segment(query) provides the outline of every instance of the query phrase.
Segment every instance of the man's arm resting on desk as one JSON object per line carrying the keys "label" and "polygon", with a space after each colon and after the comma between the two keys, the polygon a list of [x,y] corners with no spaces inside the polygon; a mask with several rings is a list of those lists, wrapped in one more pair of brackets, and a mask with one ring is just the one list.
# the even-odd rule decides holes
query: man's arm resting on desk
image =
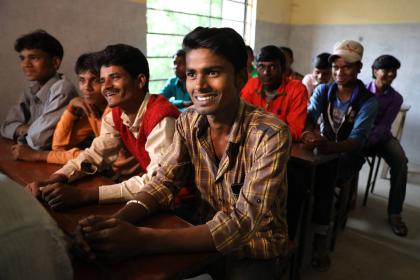
{"label": "man's arm resting on desk", "polygon": [[216,251],[209,228],[206,224],[197,226],[177,229],[160,229],[144,227],[138,227],[117,218],[108,218],[101,216],[91,216],[79,222],[82,234],[94,256],[97,258],[113,261],[120,261],[136,255],[143,254],[169,253],[176,252],[201,252]]}
{"label": "man's arm resting on desk", "polygon": [[129,203],[112,217],[96,216],[90,216],[80,221],[79,222],[81,232],[96,257],[114,261],[123,260],[135,255],[142,254],[181,252],[215,251],[216,249],[208,225],[202,225],[178,229],[159,229],[144,227],[137,227],[133,225],[157,209],[158,205],[155,199],[146,193],[141,193],[137,194],[137,200],[133,200],[133,203]]}
{"label": "man's arm resting on desk", "polygon": [[33,149],[29,146],[25,144],[16,144],[11,147],[12,153],[15,160],[30,161],[39,161],[43,162],[47,161],[47,156],[48,158],[49,151],[38,151]]}
{"label": "man's arm resting on desk", "polygon": [[56,173],[55,173],[51,175],[48,179],[40,181],[35,181],[26,185],[25,188],[32,193],[33,196],[37,197],[41,195],[40,188],[50,184],[67,182],[67,177],[62,174]]}
{"label": "man's arm resting on desk", "polygon": [[61,210],[73,207],[87,204],[92,203],[98,203],[99,193],[98,187],[84,188],[77,187],[66,184],[61,183],[57,183],[49,184],[44,187],[41,187],[40,190],[42,194],[42,199],[54,210]]}
{"label": "man's arm resting on desk", "polygon": [[25,123],[26,124],[19,125],[16,129],[16,130],[14,134],[14,139],[16,139],[26,134],[27,134],[27,133],[29,129],[29,125]]}

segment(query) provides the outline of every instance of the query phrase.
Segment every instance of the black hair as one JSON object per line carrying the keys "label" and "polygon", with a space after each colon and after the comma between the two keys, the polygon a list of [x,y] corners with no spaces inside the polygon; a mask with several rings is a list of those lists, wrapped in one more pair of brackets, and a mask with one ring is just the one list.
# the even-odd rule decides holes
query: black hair
{"label": "black hair", "polygon": [[294,58],[294,54],[291,48],[285,46],[281,46],[279,47],[282,52],[287,52],[289,56],[293,59]]}
{"label": "black hair", "polygon": [[331,54],[329,53],[324,52],[324,53],[319,54],[314,58],[313,62],[313,66],[314,68],[323,69],[331,69],[332,65],[331,64],[328,60]]}
{"label": "black hair", "polygon": [[113,65],[122,67],[130,74],[133,79],[137,79],[138,75],[141,74],[145,75],[146,81],[144,88],[147,93],[149,89],[148,90],[149,77],[150,77],[148,61],[142,52],[137,48],[128,45],[122,44],[117,44],[115,45],[108,45],[101,53],[100,66],[109,66]]}
{"label": "black hair", "polygon": [[43,30],[37,30],[27,34],[23,35],[16,40],[14,47],[15,51],[20,52],[25,49],[40,49],[48,54],[52,57],[58,57],[61,59],[63,58],[64,52],[63,48],[60,42],[50,34]]}
{"label": "black hair", "polygon": [[174,55],[174,57],[184,57],[185,59],[186,54],[184,50],[183,49],[179,49],[179,51],[178,49]]}
{"label": "black hair", "polygon": [[202,48],[210,49],[215,54],[223,57],[233,65],[236,73],[237,73],[241,70],[246,69],[247,59],[247,53],[244,41],[242,37],[237,32],[231,28],[223,27],[225,28],[217,28],[197,27],[183,38],[183,50],[187,53],[191,50]]}
{"label": "black hair", "polygon": [[262,48],[261,48],[259,53],[257,57],[257,62],[266,61],[278,61],[283,72],[285,68],[286,59],[284,54],[279,47],[273,45],[269,45]]}
{"label": "black hair", "polygon": [[391,55],[382,55],[375,59],[375,60],[372,65],[372,68],[375,69],[392,69],[396,70],[400,68],[401,64],[399,60],[393,56]]}
{"label": "black hair", "polygon": [[74,70],[76,74],[80,74],[80,73],[88,71],[91,72],[96,75],[99,75],[100,69],[99,63],[100,55],[102,55],[98,52],[93,52],[95,53],[87,53],[83,54],[77,59]]}
{"label": "black hair", "polygon": [[247,52],[251,53],[254,57],[254,52],[252,48],[248,45],[246,45]]}

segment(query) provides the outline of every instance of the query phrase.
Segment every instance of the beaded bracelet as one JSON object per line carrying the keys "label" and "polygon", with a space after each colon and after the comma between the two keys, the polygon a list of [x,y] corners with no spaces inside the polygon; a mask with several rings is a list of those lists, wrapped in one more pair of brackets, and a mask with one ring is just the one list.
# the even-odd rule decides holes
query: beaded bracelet
{"label": "beaded bracelet", "polygon": [[148,206],[143,202],[138,200],[130,200],[125,204],[128,205],[134,203],[141,205],[146,211],[147,216],[149,213],[150,215],[150,210]]}

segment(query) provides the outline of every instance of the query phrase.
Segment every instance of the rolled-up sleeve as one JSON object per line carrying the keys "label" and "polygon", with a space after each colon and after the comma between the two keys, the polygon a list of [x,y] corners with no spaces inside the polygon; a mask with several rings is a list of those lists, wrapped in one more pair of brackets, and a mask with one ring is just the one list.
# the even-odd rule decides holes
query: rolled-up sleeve
{"label": "rolled-up sleeve", "polygon": [[118,202],[126,200],[132,199],[136,193],[138,193],[145,184],[151,179],[159,165],[160,161],[167,151],[169,146],[172,144],[175,127],[175,119],[171,117],[166,117],[156,125],[149,135],[146,141],[145,148],[150,157],[151,161],[147,167],[147,172],[140,176],[135,176],[125,181],[118,184],[102,186],[99,189],[99,201],[102,203]]}
{"label": "rolled-up sleeve", "polygon": [[[100,171],[107,167],[117,159],[119,149],[122,147],[122,142],[118,131],[114,128],[114,124],[112,118],[112,113],[109,113],[103,118],[100,135],[94,139],[90,147],[81,152],[75,159],[69,161],[60,169],[55,172],[65,176],[72,181],[86,175],[95,173]],[[81,166],[85,163],[89,165],[90,169],[86,169]]]}

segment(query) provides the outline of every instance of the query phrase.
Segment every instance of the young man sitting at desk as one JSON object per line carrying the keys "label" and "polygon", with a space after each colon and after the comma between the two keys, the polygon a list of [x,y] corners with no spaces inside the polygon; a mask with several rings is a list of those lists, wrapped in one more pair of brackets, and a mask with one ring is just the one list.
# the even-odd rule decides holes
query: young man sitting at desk
{"label": "young man sitting at desk", "polygon": [[377,98],[379,106],[378,114],[365,151],[369,154],[376,154],[383,158],[390,167],[390,184],[391,186],[389,194],[388,209],[388,220],[392,230],[396,235],[405,236],[408,234],[408,229],[402,218],[401,214],[405,197],[407,180],[408,160],[400,143],[391,133],[391,127],[400,109],[403,102],[403,98],[391,85],[397,75],[397,71],[400,67],[400,62],[394,57],[390,55],[383,55],[374,60],[372,67],[372,72],[374,80],[367,85],[367,89],[374,93]]}
{"label": "young man sitting at desk", "polygon": [[55,126],[67,105],[71,99],[77,96],[77,91],[69,80],[61,74],[57,73],[63,57],[63,48],[59,41],[43,30],[38,30],[18,38],[15,43],[15,49],[19,54],[21,68],[30,84],[25,90],[20,98],[19,103],[10,109],[6,118],[0,127],[0,133],[3,137],[27,144],[33,149],[38,150],[50,149]]}
{"label": "young man sitting at desk", "polygon": [[99,82],[99,67],[98,63],[99,53],[87,53],[80,56],[77,61],[75,66],[75,70],[79,83],[79,88],[83,97],[75,97],[67,107],[60,119],[54,132],[52,147],[52,151],[39,151],[31,149],[28,145],[22,144],[17,144],[12,147],[12,152],[15,159],[27,161],[45,161],[49,163],[64,164],[69,160],[75,158],[83,148],[89,147],[94,137],[99,136],[101,121],[104,112],[107,105],[107,102],[101,93],[101,86]]}
{"label": "young man sitting at desk", "polygon": [[[171,104],[162,96],[148,94],[149,69],[147,60],[140,50],[131,46],[119,44],[106,47],[102,52],[100,60],[101,61],[100,80],[102,92],[112,111],[103,118],[100,135],[94,139],[91,146],[79,154],[77,158],[70,161],[46,180],[29,184],[27,188],[36,196],[42,195],[43,199],[54,209],[59,209],[87,203],[98,202],[116,202],[130,199],[143,185],[150,177],[172,141],[175,128],[175,121],[179,114],[177,108]],[[135,176],[128,180],[118,184],[84,189],[64,184],[75,180],[81,177],[97,173],[111,165],[116,160],[119,151],[123,146],[137,159],[143,172],[143,176]]]}
{"label": "young man sitting at desk", "polygon": [[258,78],[250,78],[240,94],[243,100],[253,105],[264,109],[276,115],[288,125],[294,141],[299,141],[305,123],[307,112],[308,95],[304,86],[300,81],[293,80],[284,75],[285,71],[286,60],[282,51],[276,46],[270,45],[262,48],[257,57],[257,66]]}
{"label": "young man sitting at desk", "polygon": [[[363,46],[356,41],[347,40],[336,43],[334,51],[328,60],[332,63],[333,84],[323,84],[318,86],[311,97],[305,129],[302,135],[302,142],[316,148],[319,153],[339,153],[337,176],[337,181],[335,181],[330,168],[326,168],[318,170],[315,194],[313,220],[316,225],[314,238],[313,259],[312,265],[316,270],[324,271],[328,269],[330,264],[328,237],[335,186],[341,186],[359,171],[365,161],[360,151],[367,140],[375,119],[377,111],[377,102],[375,97],[366,89],[364,85],[357,77],[362,67]],[[321,136],[315,133],[316,124],[318,119],[322,114]]]}
{"label": "young man sitting at desk", "polygon": [[[290,153],[291,139],[287,126],[276,117],[241,101],[239,93],[247,79],[246,50],[242,37],[231,28],[208,28],[198,27],[184,37],[183,45],[187,55],[187,88],[194,103],[193,108],[185,111],[177,121],[174,142],[162,160],[156,174],[124,208],[112,217],[91,216],[80,221],[82,235],[88,243],[93,257],[115,260],[126,259],[138,254],[182,252],[217,251],[228,256],[231,261],[229,274],[223,279],[278,279],[279,260],[287,253],[288,232],[286,218],[286,205],[287,191],[286,168]],[[133,225],[159,209],[168,207],[179,188],[193,176],[202,204],[202,224],[185,228],[168,230],[139,227]]]}

